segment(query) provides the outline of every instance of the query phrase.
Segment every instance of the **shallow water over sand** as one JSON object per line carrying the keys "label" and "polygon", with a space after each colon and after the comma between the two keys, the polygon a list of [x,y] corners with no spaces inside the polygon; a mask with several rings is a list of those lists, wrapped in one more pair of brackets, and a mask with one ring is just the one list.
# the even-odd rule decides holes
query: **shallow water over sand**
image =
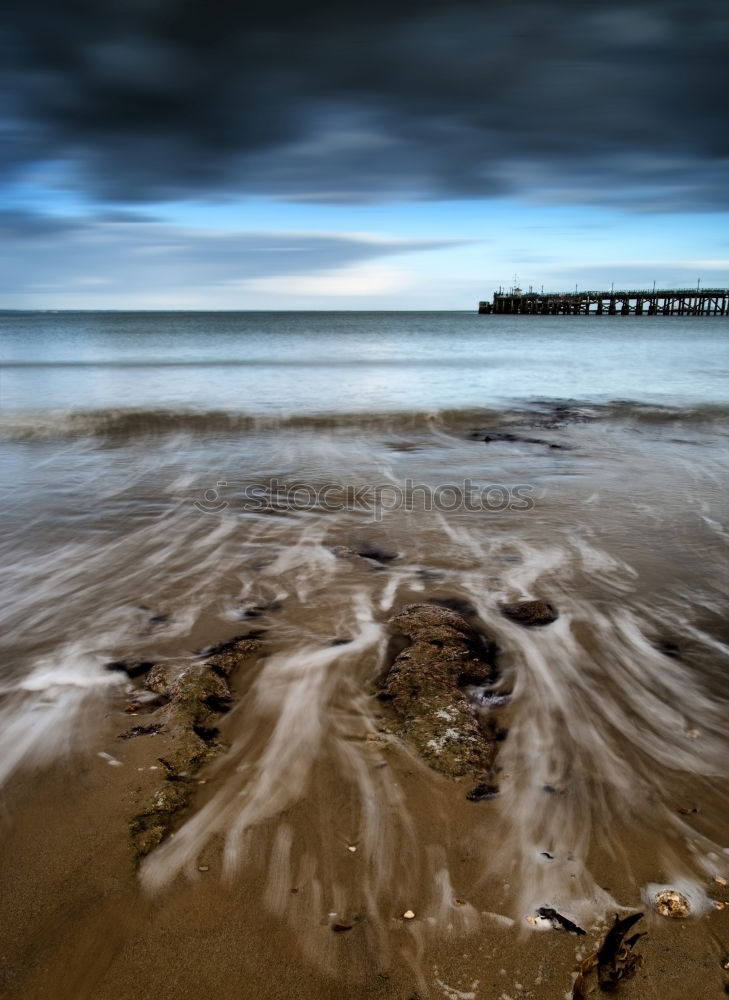
{"label": "shallow water over sand", "polygon": [[[683,885],[709,940],[722,915],[709,900],[729,871],[726,708],[727,502],[729,411],[694,380],[691,401],[607,403],[600,398],[459,409],[437,397],[412,412],[328,413],[259,414],[198,408],[123,411],[106,397],[103,411],[84,406],[54,417],[37,405],[6,411],[1,457],[8,491],[2,575],[4,660],[0,768],[8,799],[42,767],[67,758],[123,784],[150,767],[140,741],[118,742],[114,733],[130,723],[122,709],[142,684],[105,667],[111,660],[192,660],[205,647],[238,634],[260,633],[263,653],[235,679],[236,703],[220,724],[229,749],[206,772],[192,809],[131,880],[175,928],[175,906],[199,890],[200,866],[211,883],[204,906],[225,912],[227,893],[247,884],[252,919],[319,982],[313,993],[346,988],[351,996],[449,996],[440,964],[485,932],[503,936],[501,960],[470,952],[458,989],[479,999],[501,996],[495,985],[473,987],[465,969],[507,970],[502,992],[519,994],[515,982],[539,998],[567,993],[576,964],[574,950],[548,959],[549,976],[534,958],[545,940],[525,918],[549,905],[592,932],[622,908],[643,908],[650,884]],[[483,711],[505,730],[497,761],[498,798],[476,803],[465,800],[473,780],[454,781],[432,771],[395,733],[396,725],[375,691],[393,656],[387,620],[413,601],[456,602],[497,646],[501,681]],[[125,943],[116,941],[103,972],[79,975],[77,996],[131,996],[122,968]],[[531,629],[505,619],[500,604],[530,598],[549,600],[560,613],[553,625]],[[683,995],[658,976],[656,963],[638,996]],[[657,941],[670,930],[655,916],[650,931]],[[158,975],[137,955],[139,976]],[[330,930],[336,921],[353,926],[343,936]],[[720,983],[719,961],[704,981]]]}

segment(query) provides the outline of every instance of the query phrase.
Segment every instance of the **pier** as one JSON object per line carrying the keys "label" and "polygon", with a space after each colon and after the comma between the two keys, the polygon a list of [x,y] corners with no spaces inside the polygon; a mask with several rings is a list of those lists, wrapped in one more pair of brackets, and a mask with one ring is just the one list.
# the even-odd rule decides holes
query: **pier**
{"label": "pier", "polygon": [[500,291],[494,294],[493,300],[479,302],[478,314],[521,315],[589,315],[724,316],[729,315],[729,289],[697,289],[605,291],[586,291],[571,293],[522,293],[518,287],[506,293]]}

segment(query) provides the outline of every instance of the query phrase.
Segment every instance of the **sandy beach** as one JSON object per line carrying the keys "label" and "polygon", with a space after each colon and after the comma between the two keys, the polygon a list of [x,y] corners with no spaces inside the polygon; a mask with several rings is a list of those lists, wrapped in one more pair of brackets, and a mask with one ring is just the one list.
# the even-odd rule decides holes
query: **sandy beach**
{"label": "sandy beach", "polygon": [[[366,841],[363,803],[323,754],[317,761],[307,796],[251,830],[236,871],[227,870],[223,837],[212,835],[167,888],[146,891],[135,866],[128,823],[158,788],[164,735],[118,740],[132,722],[119,697],[92,730],[84,750],[47,769],[24,774],[5,796],[3,823],[3,993],[12,998],[109,998],[253,997],[452,998],[569,998],[580,961],[599,948],[612,918],[606,900],[620,900],[621,912],[644,912],[643,968],[619,990],[627,997],[719,996],[723,991],[727,914],[711,909],[689,920],[669,920],[654,914],[640,893],[648,881],[670,881],[671,870],[656,860],[655,836],[617,815],[609,830],[598,832],[586,863],[603,891],[581,903],[586,936],[553,929],[535,930],[518,907],[520,871],[493,861],[504,857],[508,823],[496,801],[473,803],[464,797],[469,781],[448,779],[426,769],[391,736],[351,718],[351,741],[367,748],[373,782],[386,770],[388,794],[381,794],[380,836],[397,841],[396,855]],[[690,783],[675,793],[702,811],[688,821],[703,834],[721,831],[726,788]],[[204,810],[224,788],[231,766],[223,759],[197,773],[191,810]],[[727,891],[707,876],[703,889],[716,900],[726,899]],[[611,851],[619,843],[630,856],[629,866],[618,864]],[[251,678],[238,677],[236,687],[243,698]],[[222,734],[233,739],[235,709]],[[726,856],[715,869],[726,872]],[[387,866],[385,885],[379,865]]]}
{"label": "sandy beach", "polygon": [[[291,385],[289,414],[214,407],[211,395],[255,397],[263,368],[241,364],[210,377],[200,365],[197,411],[163,398],[161,408],[5,412],[0,456],[15,499],[6,508],[0,770],[2,780],[1,988],[11,1000],[121,1000],[150,997],[436,1000],[581,1000],[616,985],[618,995],[646,1000],[720,996],[729,980],[726,693],[726,407],[702,380],[719,343],[710,329],[679,373],[696,397],[665,401],[533,400],[481,409],[454,405],[476,362],[469,326],[448,346],[450,368],[436,359],[418,369],[412,392],[431,388],[440,410],[377,410],[381,372],[403,371],[396,355],[374,367],[278,366],[275,378]],[[307,411],[301,371],[311,383],[350,378],[374,394],[370,410]],[[590,368],[621,352],[575,328]],[[177,387],[176,376],[156,363],[137,378]],[[673,326],[664,335],[667,381],[672,375]],[[674,917],[660,912],[661,893],[674,893]],[[110,367],[104,377],[126,386],[127,370]],[[519,377],[526,351],[518,349],[508,371]],[[23,383],[43,376],[30,366],[15,377]],[[60,367],[54,392],[64,395],[67,369]],[[246,353],[271,349],[251,336]]]}
{"label": "sandy beach", "polygon": [[9,0],[0,26],[0,1000],[600,1000],[718,1000],[729,995],[729,157],[727,121],[729,5],[718,0],[635,0],[631,3],[513,0],[240,3],[230,0]]}

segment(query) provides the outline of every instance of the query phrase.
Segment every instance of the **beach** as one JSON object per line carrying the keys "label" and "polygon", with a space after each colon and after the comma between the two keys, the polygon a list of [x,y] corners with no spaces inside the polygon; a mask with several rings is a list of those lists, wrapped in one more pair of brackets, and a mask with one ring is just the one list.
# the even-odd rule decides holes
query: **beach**
{"label": "beach", "polygon": [[[726,570],[729,413],[727,323],[713,318],[481,317],[463,313],[244,314],[4,313],[0,449],[4,502],[0,767],[4,864],[0,982],[10,998],[306,998],[496,1000],[571,998],[582,973],[586,995],[599,995],[597,956],[615,919],[639,913],[636,967],[615,966],[618,994],[630,998],[720,997],[729,981],[729,893]],[[409,659],[432,669],[435,687],[405,704],[395,684]],[[689,914],[666,918],[655,906],[660,891],[680,892]],[[536,600],[551,610],[537,623],[508,610]],[[459,657],[467,665],[444,680],[437,670]]]}

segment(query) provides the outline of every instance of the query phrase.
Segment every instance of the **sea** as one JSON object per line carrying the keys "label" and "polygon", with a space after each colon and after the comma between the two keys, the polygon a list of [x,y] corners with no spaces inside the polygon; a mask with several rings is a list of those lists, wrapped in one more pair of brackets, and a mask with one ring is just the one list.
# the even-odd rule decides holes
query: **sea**
{"label": "sea", "polygon": [[[703,883],[728,851],[727,818],[729,624],[729,322],[723,318],[479,316],[471,312],[60,312],[0,312],[0,473],[3,529],[0,550],[0,782],[9,783],[72,752],[94,752],[94,734],[125,679],[109,662],[193,658],[208,646],[249,630],[265,634],[270,652],[259,679],[268,695],[237,712],[242,735],[262,711],[269,721],[258,741],[232,739],[231,792],[184,836],[147,859],[149,884],[169,882],[213,833],[226,837],[229,864],[240,864],[243,833],[313,793],[323,755],[373,810],[372,790],[353,763],[360,751],[342,737],[343,718],[376,716],[375,685],[388,663],[387,619],[412,601],[446,601],[469,610],[502,651],[502,697],[482,698],[485,705],[508,702],[508,731],[500,755],[500,800],[514,874],[515,913],[554,899],[578,915],[614,902],[597,883],[589,858],[597,848],[621,866],[637,829],[650,838],[662,872],[704,906]],[[502,604],[531,599],[548,600],[560,615],[549,627],[528,629],[503,617]],[[379,859],[398,850],[384,804],[374,823],[381,835]],[[544,857],[582,859],[579,869],[545,867]],[[703,827],[698,831],[690,816],[701,798]]]}

